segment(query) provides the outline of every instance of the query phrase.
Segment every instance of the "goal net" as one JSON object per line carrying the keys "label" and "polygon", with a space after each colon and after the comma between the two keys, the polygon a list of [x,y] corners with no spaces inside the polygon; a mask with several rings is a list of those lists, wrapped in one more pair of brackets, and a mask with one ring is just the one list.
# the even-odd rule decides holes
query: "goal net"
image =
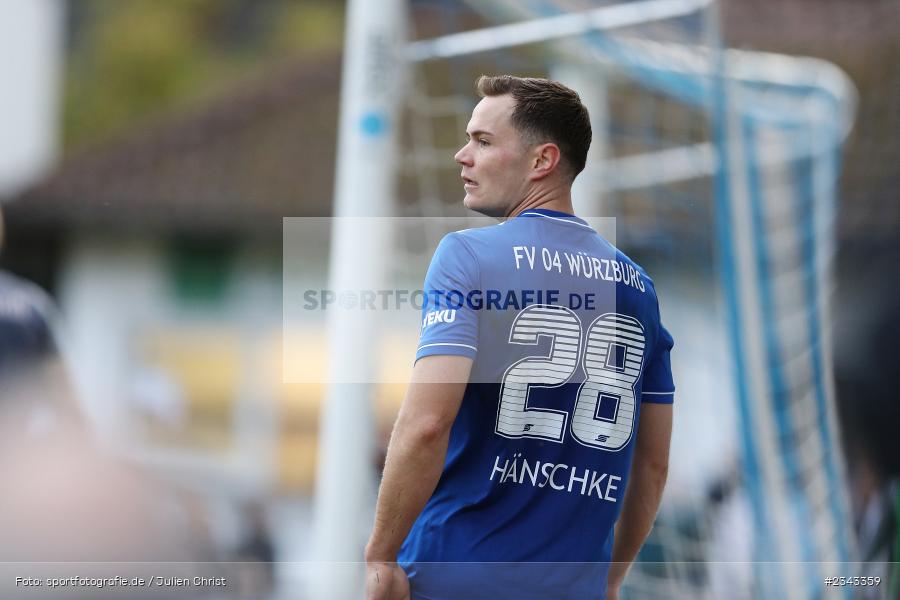
{"label": "goal net", "polygon": [[[591,114],[594,138],[587,166],[573,189],[576,210],[649,271],[659,293],[663,321],[675,337],[676,417],[669,482],[659,519],[627,581],[624,598],[844,598],[844,592],[822,587],[823,578],[852,559],[852,537],[830,375],[829,319],[836,193],[842,143],[852,124],[856,92],[840,69],[820,60],[725,49],[718,28],[718,7],[713,0],[637,0],[632,2],[475,0],[464,2],[413,2],[408,14],[413,40],[407,44],[395,154],[383,156],[383,166],[395,175],[389,213],[394,216],[387,253],[386,287],[417,289],[436,244],[447,231],[481,223],[462,208],[456,153],[475,102],[474,82],[480,74],[509,74],[556,78],[579,91]],[[373,384],[382,421],[389,421],[401,395],[390,386],[402,377],[393,375]],[[392,335],[390,322],[371,344]]]}

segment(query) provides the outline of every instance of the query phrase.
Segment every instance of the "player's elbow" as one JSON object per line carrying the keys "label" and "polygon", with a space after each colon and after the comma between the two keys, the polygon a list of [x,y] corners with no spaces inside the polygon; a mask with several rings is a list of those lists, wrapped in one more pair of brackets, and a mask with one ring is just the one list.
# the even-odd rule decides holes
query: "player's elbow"
{"label": "player's elbow", "polygon": [[430,415],[428,416],[418,416],[414,418],[398,419],[395,435],[399,436],[409,444],[416,447],[427,446],[438,443],[447,438],[452,424],[439,417]]}
{"label": "player's elbow", "polygon": [[642,459],[636,458],[633,467],[633,472],[642,478],[652,480],[660,485],[664,485],[668,477],[669,463],[667,455],[658,457],[649,457]]}
{"label": "player's elbow", "polygon": [[655,509],[663,494],[666,485],[668,473],[668,464],[659,462],[634,463],[629,484],[629,496],[633,498],[640,498],[642,503],[650,503]]}

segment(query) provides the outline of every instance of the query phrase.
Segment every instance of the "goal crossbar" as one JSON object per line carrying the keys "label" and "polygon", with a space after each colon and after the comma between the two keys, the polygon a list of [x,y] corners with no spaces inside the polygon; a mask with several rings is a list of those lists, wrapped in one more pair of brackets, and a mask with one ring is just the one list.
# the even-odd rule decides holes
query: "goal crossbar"
{"label": "goal crossbar", "polygon": [[568,13],[510,24],[457,33],[419,41],[407,44],[405,54],[407,59],[416,62],[464,55],[525,45],[576,36],[596,31],[611,30],[693,14],[710,5],[713,0],[644,0],[636,2],[605,7],[574,13]]}

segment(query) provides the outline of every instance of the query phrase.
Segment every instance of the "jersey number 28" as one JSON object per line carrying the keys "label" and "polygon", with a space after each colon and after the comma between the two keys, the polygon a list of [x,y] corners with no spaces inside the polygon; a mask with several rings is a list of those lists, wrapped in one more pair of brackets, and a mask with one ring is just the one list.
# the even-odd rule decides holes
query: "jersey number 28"
{"label": "jersey number 28", "polygon": [[513,438],[533,438],[562,442],[569,415],[567,411],[528,407],[529,390],[534,387],[560,387],[575,373],[581,355],[586,378],[579,388],[571,420],[571,433],[576,441],[586,446],[612,451],[620,450],[628,443],[633,432],[636,400],[635,387],[641,372],[645,339],[642,324],[632,317],[616,313],[607,313],[595,318],[583,337],[581,321],[573,311],[564,307],[548,305],[533,305],[525,308],[516,317],[511,328],[509,342],[514,344],[537,345],[539,336],[549,336],[552,341],[549,355],[524,357],[513,364],[504,373],[495,432],[501,436]]}

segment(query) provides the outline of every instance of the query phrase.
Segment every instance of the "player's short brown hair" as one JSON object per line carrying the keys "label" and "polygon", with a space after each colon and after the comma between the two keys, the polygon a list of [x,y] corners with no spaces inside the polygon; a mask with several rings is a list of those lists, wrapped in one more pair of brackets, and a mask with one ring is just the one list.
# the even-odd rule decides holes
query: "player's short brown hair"
{"label": "player's short brown hair", "polygon": [[540,143],[552,142],[560,148],[561,160],[569,167],[572,179],[584,169],[592,136],[589,114],[575,91],[557,82],[540,78],[523,78],[509,75],[489,76],[483,75],[476,81],[476,90],[481,97],[511,94],[516,104],[511,117],[512,124],[520,133],[527,144],[532,145]]}

